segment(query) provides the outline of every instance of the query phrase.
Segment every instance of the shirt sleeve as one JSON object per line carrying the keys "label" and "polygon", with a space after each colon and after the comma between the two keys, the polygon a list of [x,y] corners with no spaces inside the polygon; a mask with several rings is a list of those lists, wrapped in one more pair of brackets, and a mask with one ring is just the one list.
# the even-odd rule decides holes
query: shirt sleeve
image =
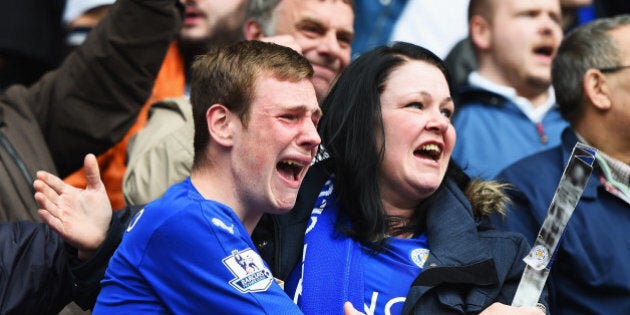
{"label": "shirt sleeve", "polygon": [[139,266],[139,271],[169,310],[176,314],[201,314],[210,311],[221,313],[266,314],[295,314],[300,313],[297,307],[274,281],[271,273],[254,248],[248,235],[231,220],[199,211],[175,216],[165,222],[155,231],[147,245],[145,254]]}

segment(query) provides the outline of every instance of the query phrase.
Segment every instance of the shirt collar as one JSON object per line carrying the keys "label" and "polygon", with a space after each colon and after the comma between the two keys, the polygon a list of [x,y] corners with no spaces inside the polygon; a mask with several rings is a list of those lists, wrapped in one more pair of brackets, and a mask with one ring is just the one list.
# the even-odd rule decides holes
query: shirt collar
{"label": "shirt collar", "polygon": [[549,95],[546,102],[535,108],[528,99],[517,95],[515,88],[494,83],[480,75],[477,71],[473,71],[468,78],[468,83],[473,86],[482,89],[495,93],[504,97],[513,102],[532,122],[537,123],[541,122],[546,113],[550,110],[555,107],[556,102],[555,93],[552,87],[549,88]]}
{"label": "shirt collar", "polygon": [[[597,161],[605,179],[610,183],[630,197],[630,166],[621,161],[607,155],[598,149],[597,154]],[[590,144],[576,131],[576,135],[579,141],[590,146]]]}

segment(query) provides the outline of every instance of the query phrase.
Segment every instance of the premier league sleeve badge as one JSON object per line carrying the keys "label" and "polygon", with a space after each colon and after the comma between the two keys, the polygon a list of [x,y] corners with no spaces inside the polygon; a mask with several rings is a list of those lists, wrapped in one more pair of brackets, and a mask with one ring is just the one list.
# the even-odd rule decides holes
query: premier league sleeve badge
{"label": "premier league sleeve badge", "polygon": [[274,279],[271,272],[264,264],[262,259],[255,251],[248,247],[247,249],[240,251],[235,250],[227,257],[222,260],[223,263],[235,277],[230,283],[231,286],[244,293],[251,292],[262,292],[268,289]]}

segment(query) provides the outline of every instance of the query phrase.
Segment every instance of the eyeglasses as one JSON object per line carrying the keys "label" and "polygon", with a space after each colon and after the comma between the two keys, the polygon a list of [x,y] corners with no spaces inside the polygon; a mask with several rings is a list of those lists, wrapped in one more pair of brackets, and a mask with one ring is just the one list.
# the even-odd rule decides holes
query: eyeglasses
{"label": "eyeglasses", "polygon": [[609,73],[616,72],[623,69],[628,68],[630,68],[630,65],[627,65],[623,66],[617,66],[613,67],[599,68],[598,70],[603,73]]}

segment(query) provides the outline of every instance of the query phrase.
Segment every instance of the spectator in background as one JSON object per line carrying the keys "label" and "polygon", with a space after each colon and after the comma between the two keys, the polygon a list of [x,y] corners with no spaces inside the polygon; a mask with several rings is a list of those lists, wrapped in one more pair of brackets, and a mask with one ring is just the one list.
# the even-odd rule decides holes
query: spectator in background
{"label": "spectator in background", "polygon": [[0,92],[6,89],[13,84],[18,84],[29,86],[39,79],[44,73],[55,68],[61,63],[62,53],[63,29],[61,23],[65,0],[2,0],[0,4]]}
{"label": "spectator in background", "polygon": [[470,74],[468,81],[470,86],[456,95],[458,109],[453,122],[460,136],[452,156],[469,175],[492,179],[504,167],[525,156],[559,144],[561,131],[567,124],[557,111],[554,92],[551,86],[551,63],[562,37],[560,4],[558,0],[534,0],[530,1],[508,0],[471,0],[469,10],[470,35],[478,62],[478,70]]}
{"label": "spectator in background", "polygon": [[362,53],[389,42],[402,41],[413,43],[427,48],[443,59],[457,41],[467,36],[466,12],[469,0],[432,1],[426,0],[363,0],[356,3],[356,12],[355,29],[357,33],[352,46],[353,58],[357,57]]}
{"label": "spectator in background", "polygon": [[[477,61],[473,49],[473,45],[468,35],[467,37],[459,41],[450,51],[444,60],[451,75],[451,85],[455,94],[458,92],[462,85],[466,85],[469,74],[477,69]],[[562,15],[562,27],[564,32],[566,32],[575,26],[589,21],[594,18],[594,9],[593,0],[560,0]]]}
{"label": "spectator in background", "polygon": [[88,34],[106,15],[110,6],[116,1],[114,0],[67,0],[63,16],[63,23],[65,35],[64,42],[65,53],[68,54],[83,43]]}
{"label": "spectator in background", "polygon": [[523,159],[505,169],[498,175],[498,179],[513,184],[512,197],[514,203],[506,218],[493,218],[498,228],[523,233],[533,245],[574,146],[578,141],[598,149],[593,172],[558,245],[549,278],[551,314],[627,314],[630,310],[630,237],[627,231],[630,224],[630,122],[630,14],[610,18],[603,18],[577,28],[566,36],[553,63],[552,76],[560,111],[571,124],[563,133],[561,145]]}
{"label": "spectator in background", "polygon": [[[125,206],[122,190],[123,177],[126,170],[126,151],[130,137],[146,126],[149,108],[154,104],[166,98],[181,98],[187,95],[189,71],[190,65],[196,55],[204,54],[210,46],[222,43],[234,42],[243,38],[242,28],[246,6],[249,0],[181,0],[186,8],[184,23],[177,39],[171,43],[155,83],[151,96],[145,103],[136,120],[123,139],[112,148],[98,157],[103,179],[111,201],[114,208],[121,208]],[[84,187],[88,184],[81,168],[64,180],[75,187]]]}
{"label": "spectator in background", "polygon": [[[338,75],[350,63],[350,46],[353,36],[353,1],[343,0],[251,0],[246,14],[247,18],[244,28],[245,37],[250,40],[270,41],[290,46],[299,51],[308,59],[314,69],[313,81],[319,101],[326,96],[330,87]],[[187,101],[179,100],[172,102],[165,102],[154,108],[148,126],[135,136],[128,149],[128,168],[124,178],[124,189],[125,201],[131,205],[144,204],[160,197],[169,186],[186,178],[190,173],[193,162],[192,138],[194,133],[190,106]]]}

